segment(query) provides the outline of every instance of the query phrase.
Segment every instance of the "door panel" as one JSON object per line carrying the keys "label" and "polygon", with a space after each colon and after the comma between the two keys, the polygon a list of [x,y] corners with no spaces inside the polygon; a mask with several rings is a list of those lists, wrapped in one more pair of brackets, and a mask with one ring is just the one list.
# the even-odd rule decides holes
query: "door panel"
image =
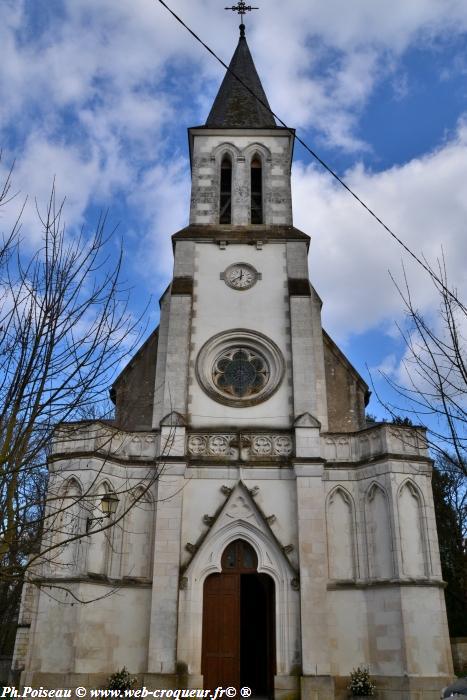
{"label": "door panel", "polygon": [[204,586],[203,615],[202,670],[204,678],[204,688],[214,689],[219,686],[229,686],[239,687],[240,677],[240,574],[213,574],[206,579]]}
{"label": "door panel", "polygon": [[204,582],[203,611],[202,672],[204,679],[204,688],[214,690],[219,686],[223,687],[232,686],[238,690],[243,685],[250,687],[255,695],[273,698],[275,665],[275,625],[274,582],[269,576],[257,573],[257,556],[251,546],[243,540],[234,540],[225,550],[222,557],[223,573],[210,575]]}

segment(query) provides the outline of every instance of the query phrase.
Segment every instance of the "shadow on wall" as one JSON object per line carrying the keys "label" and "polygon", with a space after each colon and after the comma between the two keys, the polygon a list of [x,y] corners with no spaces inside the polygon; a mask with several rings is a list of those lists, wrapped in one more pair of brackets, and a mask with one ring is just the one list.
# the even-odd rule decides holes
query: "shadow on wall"
{"label": "shadow on wall", "polygon": [[8,684],[8,679],[9,679],[12,662],[12,656],[0,655],[0,686]]}

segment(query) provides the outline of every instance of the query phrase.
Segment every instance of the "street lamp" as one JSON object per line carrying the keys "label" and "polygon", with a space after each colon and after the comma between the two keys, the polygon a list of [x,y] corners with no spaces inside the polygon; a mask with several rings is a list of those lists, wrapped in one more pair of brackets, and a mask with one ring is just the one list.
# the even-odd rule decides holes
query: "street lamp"
{"label": "street lamp", "polygon": [[100,507],[103,515],[95,518],[88,517],[86,523],[86,533],[89,533],[93,522],[97,522],[102,523],[105,518],[110,518],[116,511],[119,501],[118,496],[114,493],[105,493],[102,498],[100,503]]}

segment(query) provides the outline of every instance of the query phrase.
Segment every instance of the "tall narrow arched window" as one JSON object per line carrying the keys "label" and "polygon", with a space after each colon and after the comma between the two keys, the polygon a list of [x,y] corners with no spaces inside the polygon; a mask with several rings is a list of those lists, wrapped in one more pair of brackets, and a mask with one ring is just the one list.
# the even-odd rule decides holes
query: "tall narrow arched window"
{"label": "tall narrow arched window", "polygon": [[231,224],[231,214],[232,208],[231,204],[232,200],[232,162],[229,155],[225,155],[222,160],[221,165],[220,190],[220,209],[219,224]]}
{"label": "tall narrow arched window", "polygon": [[261,161],[258,156],[255,155],[251,163],[251,224],[263,224],[263,203],[262,170],[262,166]]}

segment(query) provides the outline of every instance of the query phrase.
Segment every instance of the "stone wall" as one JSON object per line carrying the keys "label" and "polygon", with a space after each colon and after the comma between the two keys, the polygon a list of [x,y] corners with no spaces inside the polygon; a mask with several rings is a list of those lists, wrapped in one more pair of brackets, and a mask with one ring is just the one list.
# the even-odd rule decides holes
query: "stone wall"
{"label": "stone wall", "polygon": [[453,659],[454,669],[457,675],[467,675],[467,637],[460,637],[458,638],[451,638],[451,646]]}
{"label": "stone wall", "polygon": [[151,430],[154,399],[155,374],[157,357],[158,339],[158,328],[152,333],[118,377],[111,390],[111,396],[116,406],[116,424],[121,428],[128,430]]}
{"label": "stone wall", "polygon": [[333,432],[351,432],[365,428],[365,407],[369,397],[369,388],[326,332],[323,331],[326,386],[328,417],[328,431]]}
{"label": "stone wall", "polygon": [[190,219],[190,224],[219,224],[220,168],[222,159],[227,153],[232,161],[232,225],[250,225],[250,170],[252,157],[260,156],[263,170],[263,220],[265,224],[279,225],[292,223],[292,209],[290,183],[291,150],[293,138],[288,130],[275,129],[261,130],[236,130],[235,137],[230,133],[227,138],[224,130],[206,129],[190,129],[192,173],[192,189]]}
{"label": "stone wall", "polygon": [[[292,380],[289,320],[289,305],[286,290],[287,277],[286,266],[286,243],[267,244],[262,247],[245,244],[228,245],[224,248],[212,243],[198,243],[196,247],[194,288],[189,373],[188,408],[188,423],[195,428],[207,427],[211,429],[248,424],[260,427],[288,428],[291,423]],[[200,358],[202,349],[209,340],[232,329],[233,337],[243,330],[268,338],[278,347],[285,363],[282,381],[267,402],[241,407],[241,423],[238,407],[219,403],[206,393],[198,381],[197,374],[200,370]],[[240,291],[231,289],[220,276],[231,265],[242,261],[253,266],[262,276],[251,288]]]}

